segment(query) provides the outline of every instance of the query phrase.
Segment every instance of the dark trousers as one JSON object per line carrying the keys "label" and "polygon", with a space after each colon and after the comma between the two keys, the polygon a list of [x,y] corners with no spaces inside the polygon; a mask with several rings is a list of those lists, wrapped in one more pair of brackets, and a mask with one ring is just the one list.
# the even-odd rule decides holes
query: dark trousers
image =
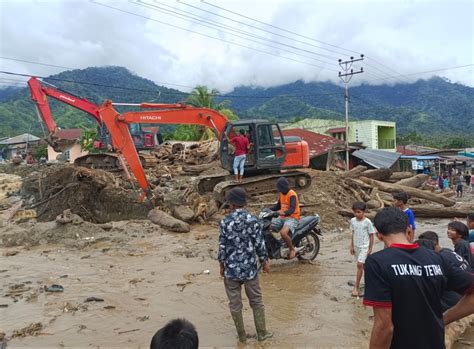
{"label": "dark trousers", "polygon": [[258,309],[264,307],[261,290],[259,282],[258,274],[254,279],[247,281],[237,281],[224,278],[225,291],[229,300],[229,307],[231,312],[237,312],[241,311],[243,307],[241,293],[241,288],[243,284],[245,292],[249,300],[250,307],[253,309]]}

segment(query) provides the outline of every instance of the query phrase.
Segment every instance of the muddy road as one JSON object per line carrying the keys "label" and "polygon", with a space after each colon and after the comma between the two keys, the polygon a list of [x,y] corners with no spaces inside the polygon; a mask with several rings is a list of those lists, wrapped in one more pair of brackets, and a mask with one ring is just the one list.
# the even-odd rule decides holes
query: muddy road
{"label": "muddy road", "polygon": [[[202,347],[235,347],[237,343],[235,331],[229,312],[217,261],[217,225],[194,226],[190,234],[171,234],[146,221],[117,222],[112,229],[89,236],[80,235],[76,242],[49,244],[26,248],[21,246],[0,249],[0,331],[13,338],[8,342],[8,347],[147,347],[154,332],[172,318],[185,317],[196,325]],[[250,339],[248,348],[334,347],[357,348],[367,347],[371,326],[372,309],[362,306],[362,300],[350,296],[355,269],[355,265],[348,251],[350,235],[346,228],[341,234],[333,233],[323,237],[320,254],[313,264],[303,264],[297,261],[280,261],[271,263],[271,273],[262,275],[261,280],[266,308],[268,328],[274,331],[275,337],[269,344],[261,345]],[[445,238],[446,221],[419,222],[418,232],[429,229],[439,232],[444,246],[451,246]],[[247,332],[255,334],[251,310],[246,303],[244,313]],[[54,284],[61,285],[65,291],[56,293],[45,292],[44,288]],[[29,332],[20,330],[34,323],[41,323]],[[8,226],[2,226],[0,232],[4,234]],[[378,242],[375,249],[382,249],[382,243]]]}

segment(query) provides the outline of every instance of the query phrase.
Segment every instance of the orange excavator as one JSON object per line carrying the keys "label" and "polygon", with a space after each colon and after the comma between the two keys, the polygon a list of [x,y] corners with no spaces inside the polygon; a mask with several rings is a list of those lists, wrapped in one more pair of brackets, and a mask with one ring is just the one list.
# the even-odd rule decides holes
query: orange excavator
{"label": "orange excavator", "polygon": [[[245,165],[245,173],[250,175],[239,186],[244,187],[250,195],[274,190],[277,178],[283,175],[287,177],[291,187],[304,188],[310,184],[311,178],[307,173],[294,170],[309,167],[309,150],[307,142],[295,137],[283,137],[279,124],[266,120],[244,120],[229,122],[225,116],[214,110],[206,108],[198,108],[184,104],[154,104],[148,103],[134,104],[114,103],[108,99],[99,107],[88,101],[88,109],[79,107],[95,117],[98,123],[106,128],[112,147],[124,170],[129,168],[143,191],[142,198],[152,196],[152,191],[143,167],[143,163],[137,150],[136,142],[131,133],[131,125],[152,124],[185,124],[205,126],[213,130],[220,143],[220,156],[221,166],[227,170],[232,171],[233,156],[230,151],[228,137],[234,133],[244,130],[252,146]],[[54,137],[57,127],[52,118],[47,99],[48,95],[78,108],[78,105],[65,98],[59,98],[59,91],[50,88],[46,90],[35,77],[28,81],[33,99],[36,103],[40,115],[49,131],[48,142],[54,143]],[[226,190],[238,184],[228,177],[220,175],[199,177],[197,184],[199,193],[213,191],[216,199],[222,203]],[[113,106],[137,106],[142,110],[119,113]],[[80,166],[88,163],[84,160]]]}

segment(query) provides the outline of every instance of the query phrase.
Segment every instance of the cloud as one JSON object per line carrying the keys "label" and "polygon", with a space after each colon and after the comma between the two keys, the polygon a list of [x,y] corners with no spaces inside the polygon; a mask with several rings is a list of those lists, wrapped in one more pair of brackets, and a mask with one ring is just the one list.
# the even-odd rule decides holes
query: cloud
{"label": "cloud", "polygon": [[[267,1],[252,2],[248,0],[209,2],[301,35],[299,36],[240,17],[200,2],[182,1],[187,4],[250,24],[254,28],[218,17],[174,1],[141,0],[142,5],[127,1],[97,1],[130,13],[125,13],[87,1],[0,1],[1,19],[0,56],[75,68],[108,65],[124,66],[139,75],[161,83],[173,83],[190,86],[201,84],[227,91],[238,85],[272,86],[302,79],[306,81],[327,80],[337,82],[337,58],[348,59],[356,51],[366,54],[366,59],[361,65],[367,72],[354,77],[354,82],[384,83],[428,78],[431,74],[407,76],[391,79],[386,77],[474,63],[473,1],[468,1]],[[1,69],[39,75],[57,74],[61,69],[0,59]],[[474,87],[474,68],[442,71],[435,74]],[[200,16],[196,23],[157,8],[152,6],[156,6],[189,16]],[[313,38],[335,45],[331,46],[307,38]],[[220,29],[212,28],[213,24],[230,27]],[[246,31],[255,37],[249,38],[241,32]],[[254,41],[249,41],[231,34],[241,35]]]}

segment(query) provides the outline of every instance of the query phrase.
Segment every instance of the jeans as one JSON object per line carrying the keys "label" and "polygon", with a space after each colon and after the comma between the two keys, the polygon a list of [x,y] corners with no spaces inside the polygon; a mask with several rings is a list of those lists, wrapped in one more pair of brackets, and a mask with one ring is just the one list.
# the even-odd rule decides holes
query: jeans
{"label": "jeans", "polygon": [[243,155],[235,156],[234,159],[233,165],[234,175],[238,175],[239,173],[242,177],[244,173],[244,168],[246,157],[246,156],[244,153]]}

